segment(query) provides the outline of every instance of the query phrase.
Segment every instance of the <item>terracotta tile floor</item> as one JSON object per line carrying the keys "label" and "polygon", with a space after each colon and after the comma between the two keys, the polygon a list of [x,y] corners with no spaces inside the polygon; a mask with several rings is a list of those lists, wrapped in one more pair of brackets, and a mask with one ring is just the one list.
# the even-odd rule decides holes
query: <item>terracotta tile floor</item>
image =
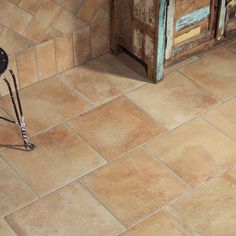
{"label": "terracotta tile floor", "polygon": [[[8,148],[4,145],[18,143],[20,138],[16,128],[0,121],[0,236],[94,236],[98,235],[105,236],[131,235],[142,236],[236,236],[236,230],[236,91],[236,54],[235,43],[188,59],[169,68],[165,80],[156,85],[144,82],[142,76],[143,70],[136,68],[136,63],[129,64],[136,72],[127,67],[128,61],[126,56],[123,65],[122,57],[102,56],[86,64],[35,84],[22,90],[21,93],[31,141],[38,146],[33,152],[27,153]],[[12,116],[9,97],[2,97],[0,101],[0,115],[7,113]]]}

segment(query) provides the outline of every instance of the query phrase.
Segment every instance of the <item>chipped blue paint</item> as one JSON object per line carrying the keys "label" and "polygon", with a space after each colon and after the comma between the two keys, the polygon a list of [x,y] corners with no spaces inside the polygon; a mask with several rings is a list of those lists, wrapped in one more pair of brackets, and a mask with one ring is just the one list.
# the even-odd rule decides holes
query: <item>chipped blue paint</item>
{"label": "chipped blue paint", "polygon": [[199,22],[206,18],[210,15],[210,6],[208,6],[203,8],[202,8],[195,11],[184,16],[177,20],[176,25],[176,31],[179,31],[187,26],[189,26],[197,22]]}
{"label": "chipped blue paint", "polygon": [[167,38],[165,58],[168,59],[173,55],[174,39],[174,23],[175,5],[175,0],[169,0],[169,5],[167,11],[167,27],[166,32]]}
{"label": "chipped blue paint", "polygon": [[165,54],[165,50],[166,42],[165,44],[166,38],[166,27],[167,9],[168,1],[162,0],[160,0],[158,25],[158,37],[157,56],[157,65],[156,80],[159,81],[163,79],[164,75],[164,68]]}

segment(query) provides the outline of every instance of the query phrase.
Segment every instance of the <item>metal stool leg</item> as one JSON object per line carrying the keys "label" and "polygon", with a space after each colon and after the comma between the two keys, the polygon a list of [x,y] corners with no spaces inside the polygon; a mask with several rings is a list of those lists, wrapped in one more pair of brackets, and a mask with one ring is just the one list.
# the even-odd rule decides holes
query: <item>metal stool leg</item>
{"label": "metal stool leg", "polygon": [[16,100],[10,83],[4,74],[1,75],[8,88],[10,95],[16,118],[16,121],[13,121],[6,118],[0,117],[3,119],[9,122],[14,123],[18,126],[23,140],[25,149],[28,151],[30,151],[34,149],[35,147],[35,145],[30,143],[29,142],[26,131],[26,127],[24,119],[22,107],[19,94],[18,88],[16,80],[14,73],[11,69],[9,69],[13,82],[15,90],[16,96]]}

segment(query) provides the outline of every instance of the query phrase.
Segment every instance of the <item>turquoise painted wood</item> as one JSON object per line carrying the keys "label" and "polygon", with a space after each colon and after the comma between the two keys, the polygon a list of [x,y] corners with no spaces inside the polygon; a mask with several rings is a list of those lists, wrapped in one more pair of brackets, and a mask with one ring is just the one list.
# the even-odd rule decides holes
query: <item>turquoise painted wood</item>
{"label": "turquoise painted wood", "polygon": [[164,68],[166,44],[166,31],[167,13],[168,1],[160,0],[159,3],[160,4],[159,9],[159,17],[157,25],[158,25],[158,35],[157,54],[156,81],[159,81],[163,79],[164,75]]}
{"label": "turquoise painted wood", "polygon": [[219,21],[218,30],[219,30],[217,35],[217,39],[220,40],[222,35],[223,35],[225,31],[225,27],[226,13],[226,0],[222,0],[220,12],[220,16]]}
{"label": "turquoise painted wood", "polygon": [[179,31],[183,29],[184,28],[201,21],[208,17],[209,17],[210,11],[210,6],[208,6],[203,8],[202,8],[195,11],[184,16],[177,20],[176,25],[176,31]]}
{"label": "turquoise painted wood", "polygon": [[166,56],[165,54],[166,59],[170,59],[173,54],[174,50],[173,51],[174,43],[174,28],[175,21],[174,17],[175,13],[175,0],[169,0],[169,3],[167,11],[167,21],[166,38],[167,38],[166,41],[167,41],[166,46]]}

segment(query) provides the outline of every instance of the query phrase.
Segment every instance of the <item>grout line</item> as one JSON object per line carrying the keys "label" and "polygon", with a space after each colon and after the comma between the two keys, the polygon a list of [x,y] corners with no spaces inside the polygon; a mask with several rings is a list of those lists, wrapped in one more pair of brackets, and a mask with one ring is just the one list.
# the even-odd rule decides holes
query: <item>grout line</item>
{"label": "grout line", "polygon": [[229,135],[219,128],[217,127],[212,123],[204,117],[201,116],[202,119],[207,123],[214,129],[218,132],[219,132],[231,140],[231,141],[236,142],[236,140]]}
{"label": "grout line", "polygon": [[14,174],[17,178],[18,179],[19,179],[21,183],[23,183],[32,194],[35,195],[36,199],[39,199],[39,195],[36,192],[27,182],[17,171],[4,157],[4,155],[3,157],[1,153],[0,158],[0,162],[2,161]]}
{"label": "grout line", "polygon": [[[100,153],[99,153],[97,149],[92,145],[84,138],[77,132],[76,131],[76,130],[67,123],[65,121],[64,125],[76,135],[79,137],[95,151],[106,163],[107,164],[110,162]],[[82,175],[84,176],[87,174]],[[100,167],[102,167],[101,165]]]}
{"label": "grout line", "polygon": [[[227,39],[229,40],[226,40],[220,44],[217,45],[217,43],[215,46],[211,47],[207,50],[206,50],[204,55],[201,55],[201,53],[204,53],[204,50],[197,53],[195,54],[201,59],[210,55],[216,52],[217,52],[222,49],[226,49],[226,48],[234,43],[235,43],[235,41],[233,37],[229,38]],[[232,40],[231,42],[229,41]],[[212,49],[214,50],[211,50]]]}
{"label": "grout line", "polygon": [[133,224],[129,227],[126,229],[128,230],[142,223],[149,218],[153,216],[159,212],[163,211],[166,212],[165,208],[169,207],[175,203],[180,201],[186,197],[191,195],[198,191],[200,189],[207,186],[209,184],[213,182],[218,178],[222,176],[227,172],[233,168],[236,167],[236,165],[234,165],[225,170],[224,171],[223,173],[220,173],[208,181],[204,182],[201,184],[192,189],[181,194],[180,196],[173,200],[168,203],[162,207],[158,209],[152,213],[145,217],[139,221]]}
{"label": "grout line", "polygon": [[91,196],[98,202],[112,215],[120,224],[124,229],[124,230],[127,229],[127,228],[115,214],[110,210],[108,206],[106,206],[106,204],[99,200],[93,192],[94,191],[90,191],[90,190],[84,183],[79,180],[78,181],[85,190],[90,193]]}
{"label": "grout line", "polygon": [[[78,181],[80,179],[92,172],[93,172],[100,168],[104,167],[108,162],[105,159],[104,161],[104,163],[98,167],[92,168],[94,169],[89,170],[84,173],[73,178],[72,178],[64,183],[58,186],[53,188],[49,191],[40,195],[38,200],[40,200],[56,192],[61,189],[62,189],[71,184]],[[101,155],[98,155],[102,158],[100,159],[104,159]]]}
{"label": "grout line", "polygon": [[218,101],[222,103],[223,102],[225,102],[220,98],[218,97],[209,90],[199,83],[194,80],[190,77],[184,73],[178,70],[176,71],[183,76],[188,80],[192,82],[192,83],[196,85],[204,91],[205,91],[214,98],[218,100]]}
{"label": "grout line", "polygon": [[[78,67],[79,66],[75,64],[77,64],[77,60],[76,45],[76,32],[78,31],[74,30],[76,31],[72,31],[72,44],[73,58],[73,66],[72,68]],[[67,69],[64,73],[67,71],[68,71]]]}
{"label": "grout line", "polygon": [[39,82],[40,81],[39,76],[38,67],[37,58],[36,51],[36,47],[37,46],[33,47],[34,53],[35,62],[34,62],[36,70],[37,80],[36,82]]}
{"label": "grout line", "polygon": [[[174,72],[176,72],[181,69],[194,63],[199,60],[201,59],[195,54],[194,55],[185,59],[186,60],[191,59],[193,60],[183,65],[181,65],[177,68],[173,70],[170,70],[172,66],[177,66],[177,64],[182,62],[184,61],[180,61],[176,64],[166,68],[165,69],[166,72],[165,75],[166,76]],[[170,71],[167,70],[169,69]]]}
{"label": "grout line", "polygon": [[76,93],[80,97],[90,105],[93,107],[96,106],[87,98],[79,91],[72,85],[63,78],[59,76],[56,75],[57,78],[68,88]]}
{"label": "grout line", "polygon": [[153,159],[159,163],[161,163],[162,166],[169,170],[172,174],[173,175],[179,179],[180,181],[186,185],[191,189],[192,189],[195,187],[190,184],[192,183],[190,183],[181,176],[176,173],[170,166],[163,161],[155,154],[146,147],[144,146],[142,147],[145,152],[150,155]]}
{"label": "grout line", "polygon": [[178,221],[173,215],[169,214],[169,212],[165,210],[162,212],[177,226],[178,226],[190,236],[193,236],[193,234],[187,230],[187,229],[186,225],[184,225],[179,222]]}
{"label": "grout line", "polygon": [[[38,198],[36,199],[35,199],[31,201],[30,201],[27,203],[26,203],[19,207],[13,210],[2,216],[4,219],[4,221],[6,217],[15,213],[18,211],[19,211],[27,207],[28,207],[41,199]],[[7,220],[6,222],[8,223]]]}
{"label": "grout line", "polygon": [[8,223],[4,218],[3,216],[1,220],[1,217],[0,220],[4,221],[3,222],[7,227],[11,233],[11,235],[17,236],[17,233],[15,231]]}
{"label": "grout line", "polygon": [[[54,76],[56,76],[58,72],[59,68],[58,67],[58,59],[57,54],[56,50],[57,52],[56,47],[56,37],[52,39],[53,47],[53,52],[55,60],[55,66],[56,68],[55,69],[56,71]],[[61,38],[63,38],[62,36]]]}
{"label": "grout line", "polygon": [[[78,136],[87,144],[97,153],[107,162],[107,164],[111,162],[112,161],[110,161],[95,148],[93,144],[91,144],[82,136],[72,127],[69,123],[65,122],[66,127],[67,127],[72,130],[73,130],[74,133]],[[102,168],[103,166],[100,167],[100,168],[96,168],[98,169]],[[87,175],[83,175],[83,177],[85,176]],[[90,173],[89,171],[88,175]]]}
{"label": "grout line", "polygon": [[142,223],[146,220],[158,213],[162,211],[167,207],[170,205],[171,205],[183,198],[186,195],[190,193],[187,191],[185,192],[184,192],[181,194],[176,198],[169,202],[163,206],[154,211],[146,216],[139,220],[133,224],[132,224],[126,229],[128,230],[135,227],[136,226]]}

